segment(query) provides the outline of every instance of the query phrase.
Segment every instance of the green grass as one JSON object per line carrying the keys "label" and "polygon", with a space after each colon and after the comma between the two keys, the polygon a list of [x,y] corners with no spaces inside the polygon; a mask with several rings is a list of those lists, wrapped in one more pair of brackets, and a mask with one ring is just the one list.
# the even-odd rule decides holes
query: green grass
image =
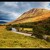
{"label": "green grass", "polygon": [[36,38],[30,37],[29,37],[15,33],[14,33],[10,31],[5,30],[7,29],[1,28],[0,29],[0,48],[38,48],[36,47],[41,48],[50,48],[50,42],[44,41],[46,40]]}
{"label": "green grass", "polygon": [[24,28],[24,30],[31,31],[32,31],[32,28]]}
{"label": "green grass", "polygon": [[[24,28],[23,31],[25,31],[32,32],[32,28]],[[20,30],[22,29],[21,27]]]}

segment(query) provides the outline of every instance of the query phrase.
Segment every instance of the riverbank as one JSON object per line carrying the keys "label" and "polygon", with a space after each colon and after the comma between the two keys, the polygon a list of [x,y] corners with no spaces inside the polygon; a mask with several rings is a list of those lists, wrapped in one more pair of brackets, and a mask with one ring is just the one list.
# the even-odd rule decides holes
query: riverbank
{"label": "riverbank", "polygon": [[27,36],[31,36],[31,34],[19,32],[12,31],[18,34],[21,34]]}

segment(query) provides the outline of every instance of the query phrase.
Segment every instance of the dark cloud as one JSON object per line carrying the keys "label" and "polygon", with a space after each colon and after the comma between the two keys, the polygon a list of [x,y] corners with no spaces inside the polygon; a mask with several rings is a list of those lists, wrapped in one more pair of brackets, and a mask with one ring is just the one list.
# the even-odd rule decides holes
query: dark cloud
{"label": "dark cloud", "polygon": [[4,2],[0,2],[0,6],[4,5]]}

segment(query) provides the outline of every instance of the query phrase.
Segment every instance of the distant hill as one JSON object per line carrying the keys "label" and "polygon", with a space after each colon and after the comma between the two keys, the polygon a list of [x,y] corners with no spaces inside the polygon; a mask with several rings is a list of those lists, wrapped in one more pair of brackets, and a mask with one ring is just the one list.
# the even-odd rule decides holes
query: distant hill
{"label": "distant hill", "polygon": [[13,24],[24,23],[31,22],[35,22],[47,19],[49,16],[50,18],[50,10],[38,8],[34,8],[24,13],[18,18],[14,21],[7,23],[8,24]]}
{"label": "distant hill", "polygon": [[0,24],[4,24],[8,22],[2,21],[0,21]]}

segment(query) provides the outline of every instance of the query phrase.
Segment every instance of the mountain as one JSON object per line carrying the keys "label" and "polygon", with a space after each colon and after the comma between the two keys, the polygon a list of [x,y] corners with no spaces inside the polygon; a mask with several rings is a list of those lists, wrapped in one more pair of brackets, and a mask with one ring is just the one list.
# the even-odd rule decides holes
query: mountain
{"label": "mountain", "polygon": [[50,10],[38,8],[34,8],[24,13],[18,18],[16,20],[12,22],[6,23],[9,24],[15,24],[24,23],[31,22],[35,22],[47,19],[49,16],[50,18]]}
{"label": "mountain", "polygon": [[0,24],[4,24],[8,22],[2,21],[0,21]]}

